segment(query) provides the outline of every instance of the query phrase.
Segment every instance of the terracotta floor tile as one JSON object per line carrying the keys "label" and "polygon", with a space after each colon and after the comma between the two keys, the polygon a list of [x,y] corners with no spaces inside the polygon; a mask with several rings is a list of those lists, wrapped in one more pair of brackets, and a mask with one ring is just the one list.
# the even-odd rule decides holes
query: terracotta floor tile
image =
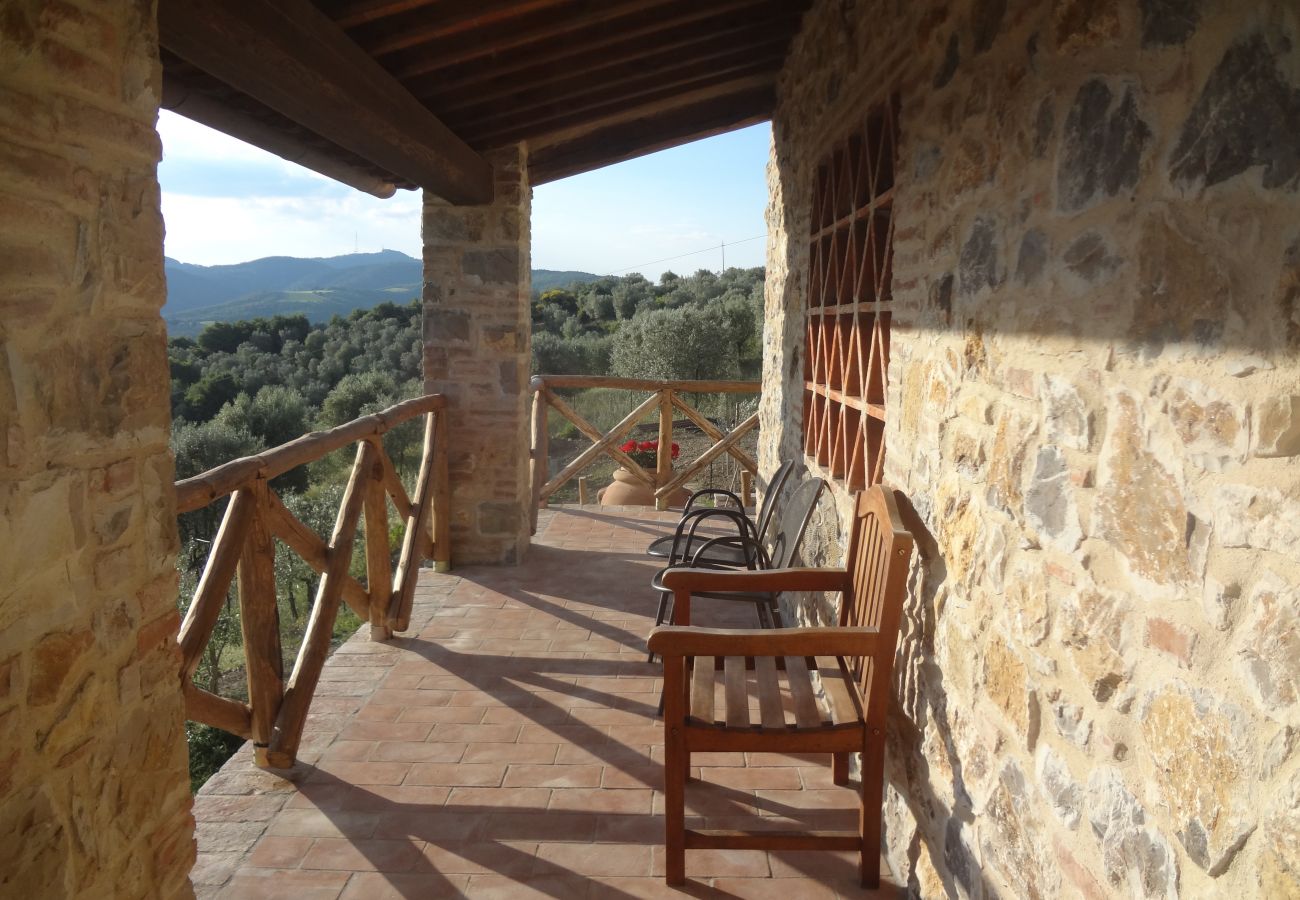
{"label": "terracotta floor tile", "polygon": [[542,788],[520,788],[505,790],[494,788],[468,787],[455,787],[447,801],[448,806],[455,806],[465,808],[529,808],[537,810],[546,810],[550,799],[551,790]]}
{"label": "terracotta floor tile", "polygon": [[428,807],[423,809],[415,808],[378,814],[373,837],[381,839],[407,839],[421,842],[436,841],[465,841],[481,839],[486,833],[487,813],[466,813],[454,808]]}
{"label": "terracotta floor tile", "polygon": [[511,765],[506,773],[503,787],[595,788],[601,785],[602,767],[595,765],[555,765]]}
{"label": "terracotta floor tile", "polygon": [[402,783],[410,767],[408,763],[392,762],[368,762],[322,761],[314,772],[308,776],[308,780],[327,778],[344,782],[354,785],[378,785],[383,784],[396,785]]}
{"label": "terracotta floor tile", "polygon": [[[371,643],[364,627],[327,662],[293,781],[254,768],[247,745],[195,800],[200,842],[197,896],[375,898],[429,896],[590,898],[683,896],[663,883],[662,725],[656,715],[663,668],[644,662],[644,646],[656,600],[647,586],[656,564],[642,555],[648,541],[672,526],[673,512],[554,509],[543,511],[538,539],[520,567],[463,566],[453,575],[421,574],[410,633],[386,643]],[[828,756],[697,753],[687,799],[689,828],[850,830],[856,826],[856,793],[831,786]],[[687,895],[796,899],[859,895],[853,854],[769,854],[740,851],[689,851]],[[701,602],[696,612],[698,623],[750,627],[752,609]],[[253,846],[244,859],[235,845]]]}
{"label": "terracotta floor tile", "polygon": [[555,761],[558,746],[554,744],[519,744],[487,743],[468,745],[461,760],[462,763],[497,763],[548,764]]}
{"label": "terracotta floor tile", "polygon": [[465,875],[451,875],[441,872],[401,873],[354,873],[341,895],[341,900],[409,900],[414,897],[450,897],[467,890],[469,878]]}
{"label": "terracotta floor tile", "polygon": [[407,872],[421,867],[424,862],[423,843],[418,841],[367,839],[359,840],[321,839],[316,842],[303,859],[302,868],[353,871]]}
{"label": "terracotta floor tile", "polygon": [[535,842],[500,841],[482,839],[470,841],[444,841],[427,844],[424,849],[425,858],[436,871],[463,874],[529,875],[534,871],[537,846]]}
{"label": "terracotta floor tile", "polygon": [[595,788],[590,789],[577,788],[573,789],[558,789],[552,792],[550,808],[558,810],[605,812],[629,814],[647,814],[652,811],[653,791],[648,789],[611,790]]}
{"label": "terracotta floor tile", "polygon": [[248,860],[248,865],[261,868],[296,868],[314,843],[311,837],[267,835],[255,844]]}
{"label": "terracotta floor tile", "polygon": [[551,867],[585,876],[634,876],[651,874],[652,857],[650,848],[645,846],[572,843],[543,843],[538,848],[537,855],[540,865],[537,870],[538,874],[547,874],[543,867]]}
{"label": "terracotta floor tile", "polygon": [[500,786],[506,771],[506,765],[497,763],[435,763],[429,764],[420,763],[413,765],[404,783],[411,785],[419,785],[423,784],[457,786]]}
{"label": "terracotta floor tile", "polygon": [[572,841],[591,842],[597,832],[599,822],[605,816],[584,812],[564,813],[549,810],[545,811],[507,811],[490,813],[487,817],[485,836],[491,840],[540,841]]}
{"label": "terracotta floor tile", "polygon": [[478,724],[483,721],[484,715],[488,710],[483,707],[390,707],[398,712],[396,719],[399,723],[421,723]]}
{"label": "terracotta floor tile", "polygon": [[282,900],[287,897],[292,897],[296,900],[333,900],[338,897],[348,881],[349,872],[327,872],[291,870],[266,869],[256,873],[243,870],[238,871],[217,896],[223,900]]}
{"label": "terracotta floor tile", "polygon": [[519,736],[520,725],[466,725],[450,723],[439,723],[435,725],[431,740],[440,742],[489,743],[514,743]]}
{"label": "terracotta floor tile", "polygon": [[700,767],[699,776],[702,781],[722,786],[745,790],[799,790],[802,786],[799,770],[788,767],[724,767],[714,768]]}
{"label": "terracotta floor tile", "polygon": [[466,744],[453,742],[445,743],[431,740],[426,742],[387,741],[378,743],[369,758],[374,761],[386,761],[420,763],[436,762],[445,763],[458,761],[463,754]]}
{"label": "terracotta floor tile", "polygon": [[373,721],[357,721],[347,726],[340,735],[341,740],[356,741],[423,741],[429,735],[433,728],[432,724]]}
{"label": "terracotta floor tile", "polygon": [[284,810],[270,825],[267,834],[284,836],[365,838],[371,836],[377,821],[377,814],[354,811],[326,811],[310,809]]}
{"label": "terracotta floor tile", "polygon": [[[723,876],[732,876],[750,878],[767,878],[771,874],[766,852],[759,850],[723,850],[706,849],[702,850],[688,850],[686,856],[686,871],[692,878],[709,878]],[[653,874],[662,876],[664,872],[665,849],[661,845],[651,848],[653,855]]]}

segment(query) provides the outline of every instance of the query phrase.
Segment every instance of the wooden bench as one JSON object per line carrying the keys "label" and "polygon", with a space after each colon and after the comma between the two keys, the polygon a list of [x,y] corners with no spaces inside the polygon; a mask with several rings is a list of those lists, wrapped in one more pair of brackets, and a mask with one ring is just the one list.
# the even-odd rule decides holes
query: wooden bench
{"label": "wooden bench", "polygon": [[[685,851],[692,848],[858,850],[862,885],[878,887],[885,729],[895,649],[913,537],[902,526],[895,492],[878,486],[857,494],[845,568],[729,572],[716,570],[672,569],[664,582],[674,593],[673,624],[653,631],[648,645],[665,660],[665,766],[667,882],[676,886],[685,882]],[[834,783],[848,784],[849,753],[861,752],[860,827],[856,833],[839,834],[760,831],[705,831],[685,829],[685,787],[694,751],[832,753]],[[689,628],[691,593],[717,591],[823,591],[843,594],[838,627],[741,630]]]}

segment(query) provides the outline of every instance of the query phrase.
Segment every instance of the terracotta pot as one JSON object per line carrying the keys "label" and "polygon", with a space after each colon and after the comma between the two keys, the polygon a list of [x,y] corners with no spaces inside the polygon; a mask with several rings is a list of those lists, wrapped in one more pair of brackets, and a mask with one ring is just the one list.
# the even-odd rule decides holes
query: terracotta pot
{"label": "terracotta pot", "polygon": [[[654,489],[640,481],[627,469],[621,467],[613,473],[613,482],[598,493],[598,501],[601,506],[655,506]],[[689,491],[680,488],[668,497],[670,506],[682,506],[690,497]]]}

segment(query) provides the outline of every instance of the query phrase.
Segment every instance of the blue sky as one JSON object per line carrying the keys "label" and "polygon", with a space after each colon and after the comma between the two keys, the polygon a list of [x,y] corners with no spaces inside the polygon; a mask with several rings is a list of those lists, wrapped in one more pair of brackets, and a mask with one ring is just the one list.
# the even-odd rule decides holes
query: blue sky
{"label": "blue sky", "polygon": [[[533,202],[533,267],[581,270],[599,274],[638,271],[655,281],[666,268],[681,273],[721,268],[719,244],[725,240],[727,266],[762,266],[769,127],[766,123],[535,188]],[[238,262],[271,255],[324,256],[391,248],[419,257],[419,193],[406,191],[381,201],[181,117],[163,111],[158,126],[165,152],[159,172],[167,230],[166,254],[179,260],[206,265]]]}

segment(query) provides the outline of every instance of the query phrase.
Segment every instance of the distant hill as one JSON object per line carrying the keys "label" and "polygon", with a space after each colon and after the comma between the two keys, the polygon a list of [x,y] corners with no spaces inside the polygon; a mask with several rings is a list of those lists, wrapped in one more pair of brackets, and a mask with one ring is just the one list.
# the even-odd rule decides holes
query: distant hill
{"label": "distant hill", "polygon": [[577,283],[589,283],[599,280],[601,276],[590,273],[578,271],[563,271],[539,269],[533,269],[531,273],[531,287],[535,296],[553,288],[564,287]]}
{"label": "distant hill", "polygon": [[[197,334],[208,322],[302,313],[315,323],[362,308],[371,308],[383,302],[406,303],[420,295],[423,278],[422,262],[394,249],[375,253],[360,253],[324,258],[269,257],[238,264],[207,266],[185,263],[169,258],[164,261],[169,294],[162,313],[173,336]],[[532,270],[534,292],[596,280],[599,276],[583,272]]]}

